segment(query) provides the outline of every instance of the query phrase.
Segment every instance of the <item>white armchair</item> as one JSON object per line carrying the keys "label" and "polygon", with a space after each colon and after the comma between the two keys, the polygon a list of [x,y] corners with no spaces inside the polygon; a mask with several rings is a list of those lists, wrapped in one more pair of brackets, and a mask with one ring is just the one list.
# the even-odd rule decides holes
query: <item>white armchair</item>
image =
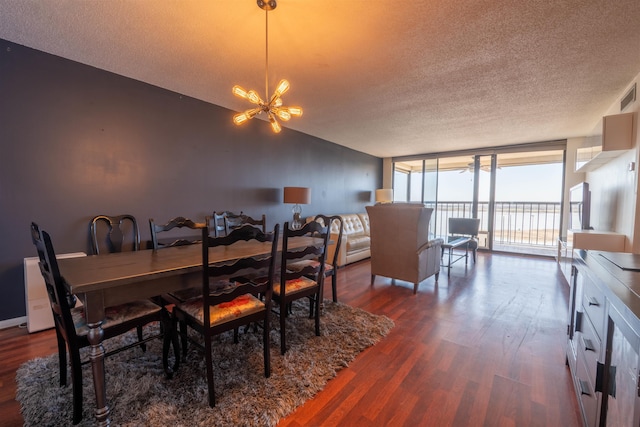
{"label": "white armchair", "polygon": [[370,223],[371,249],[371,284],[374,284],[375,276],[378,275],[414,283],[414,295],[420,282],[435,274],[436,283],[439,277],[442,239],[429,239],[429,223],[433,210],[420,204],[394,203],[366,207]]}

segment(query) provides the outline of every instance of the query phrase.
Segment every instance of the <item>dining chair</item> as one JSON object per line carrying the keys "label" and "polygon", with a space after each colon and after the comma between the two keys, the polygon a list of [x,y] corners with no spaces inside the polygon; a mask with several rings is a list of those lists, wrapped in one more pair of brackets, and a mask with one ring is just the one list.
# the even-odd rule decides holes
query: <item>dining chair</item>
{"label": "dining chair", "polygon": [[214,211],[211,218],[213,223],[214,231],[214,237],[221,237],[227,235],[226,231],[225,218],[229,216],[235,217],[243,214],[242,211],[238,215],[230,211],[226,211],[218,212]]}
{"label": "dining chair", "polygon": [[[89,327],[84,319],[84,310],[82,306],[76,307],[76,296],[70,293],[60,272],[50,235],[36,224],[31,222],[32,241],[37,250],[40,268],[46,287],[53,315],[58,349],[60,382],[61,386],[67,386],[67,349],[70,356],[73,400],[73,424],[79,423],[82,419],[83,394],[82,385],[82,366],[91,360],[81,360],[80,349],[90,346],[88,338]],[[168,365],[168,355],[172,332],[172,322],[165,310],[149,300],[141,300],[106,308],[104,321],[101,326],[106,340],[123,334],[139,326],[145,326],[153,322],[161,322],[165,333],[150,335],[143,339],[144,343],[162,336],[163,340],[162,364],[167,376],[171,378],[172,372]],[[105,357],[137,346],[141,343],[137,341],[108,351]]]}
{"label": "dining chair", "polygon": [[[152,237],[152,249],[157,250],[163,247],[170,247],[187,245],[200,243],[200,233],[192,233],[188,236],[178,236],[171,230],[178,229],[183,229],[198,230],[209,225],[206,223],[197,223],[187,218],[181,216],[177,216],[164,224],[156,224],[154,219],[150,218],[149,220],[151,239]],[[160,241],[158,237],[159,233],[166,233],[167,239],[166,241]]]}
{"label": "dining chair", "polygon": [[[343,221],[340,215],[328,216],[321,214],[314,216],[314,221],[318,221],[321,225],[329,227],[331,244],[327,248],[327,252],[325,264],[324,277],[331,277],[332,283],[332,296],[333,302],[338,302],[337,293],[337,277],[339,249],[341,246],[343,230]],[[317,263],[317,260],[303,260],[289,265],[289,270],[292,266],[299,268],[310,263]],[[313,316],[313,298],[312,300],[310,315]]]}
{"label": "dining chair", "polygon": [[[136,218],[129,214],[115,216],[99,215],[92,218],[90,225],[90,233],[93,252],[96,255],[108,253],[118,253],[127,250],[135,251],[139,250],[140,244],[140,240],[138,226]],[[139,340],[142,341],[143,333],[142,326],[138,326],[137,331]],[[142,343],[141,348],[146,352],[146,344]]]}
{"label": "dining chair", "polygon": [[[212,336],[233,330],[234,342],[238,342],[238,327],[255,322],[262,322],[263,332],[263,353],[265,377],[270,377],[270,357],[269,338],[272,294],[278,245],[279,225],[276,224],[272,233],[265,234],[259,229],[248,225],[233,230],[228,236],[218,237],[210,237],[208,229],[202,229],[202,296],[176,305],[173,312],[173,321],[182,321],[201,335],[205,345],[192,341],[204,350],[208,388],[208,402],[211,407],[215,406],[215,396],[212,354]],[[209,264],[209,250],[226,249],[229,245],[238,244],[263,244],[270,241],[271,249],[269,255],[257,258],[251,257],[240,258],[232,263]],[[261,279],[247,280],[234,280],[239,277],[253,277]],[[186,331],[182,331],[185,341],[188,337]],[[227,277],[225,283],[220,280]]]}
{"label": "dining chair", "polygon": [[[152,250],[160,250],[166,248],[178,246],[183,246],[201,243],[201,233],[193,234],[187,237],[183,236],[176,237],[175,233],[171,233],[172,230],[177,229],[201,230],[209,227],[209,218],[205,219],[205,223],[197,223],[185,217],[180,216],[172,219],[166,223],[161,225],[155,223],[153,219],[149,220],[152,243]],[[201,296],[201,288],[193,287],[169,292],[160,296],[159,302],[165,306],[169,306],[187,301]],[[160,238],[161,233],[170,233],[174,237],[168,238],[165,242],[161,242]],[[180,330],[186,332],[186,326],[184,322],[180,322]],[[182,348],[186,349],[186,339],[182,338]],[[179,359],[175,362],[179,365]],[[185,337],[182,333],[180,336]]]}
{"label": "dining chair", "polygon": [[92,248],[95,255],[103,253],[116,253],[125,250],[138,251],[140,246],[140,239],[138,226],[136,218],[129,214],[114,216],[98,215],[93,218],[90,223],[90,231]]}
{"label": "dining chair", "polygon": [[260,227],[264,233],[266,230],[266,216],[263,214],[260,219],[255,219],[247,215],[242,214],[238,215],[226,215],[224,218],[225,233],[229,234],[231,230],[232,230],[246,224]]}
{"label": "dining chair", "polygon": [[472,252],[474,264],[476,262],[478,245],[478,236],[480,224],[480,218],[454,218],[452,217],[448,219],[448,230],[449,234],[447,237],[447,242],[453,241],[461,237],[464,237],[469,239],[466,243],[465,250],[471,250]]}
{"label": "dining chair", "polygon": [[[278,312],[280,325],[281,347],[281,354],[285,354],[287,349],[286,342],[286,320],[292,302],[300,298],[312,298],[312,314],[315,320],[315,335],[320,336],[320,305],[322,301],[324,272],[325,266],[326,250],[329,238],[329,227],[321,224],[315,220],[305,224],[298,230],[290,230],[289,223],[285,221],[283,235],[281,263],[279,275],[279,283],[274,284],[273,297],[274,301],[278,303]],[[303,248],[289,249],[289,241],[299,237],[313,237],[321,239],[321,245],[311,244]],[[316,262],[304,263],[299,261],[313,260]]]}

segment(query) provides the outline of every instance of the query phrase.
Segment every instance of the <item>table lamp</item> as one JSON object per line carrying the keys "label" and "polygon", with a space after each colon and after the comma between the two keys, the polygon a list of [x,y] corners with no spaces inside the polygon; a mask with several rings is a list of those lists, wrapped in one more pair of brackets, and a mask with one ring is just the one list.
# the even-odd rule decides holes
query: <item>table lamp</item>
{"label": "table lamp", "polygon": [[377,189],[375,193],[375,200],[377,204],[390,203],[394,202],[393,201],[393,190],[391,189]]}
{"label": "table lamp", "polygon": [[293,215],[293,221],[290,226],[292,229],[296,230],[301,228],[303,224],[300,218],[301,216],[301,208],[300,204],[310,204],[310,189],[305,187],[284,187],[284,203],[290,204],[294,204],[292,209]]}

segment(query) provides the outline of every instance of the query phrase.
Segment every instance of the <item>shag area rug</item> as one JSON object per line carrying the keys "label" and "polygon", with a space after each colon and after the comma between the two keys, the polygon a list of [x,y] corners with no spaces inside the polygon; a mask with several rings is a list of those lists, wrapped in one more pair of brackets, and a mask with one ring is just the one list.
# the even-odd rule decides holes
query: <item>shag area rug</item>
{"label": "shag area rug", "polygon": [[[216,408],[209,408],[203,352],[194,345],[189,345],[189,352],[172,379],[166,379],[162,369],[160,339],[150,342],[145,353],[136,347],[105,359],[107,392],[112,426],[273,426],[318,392],[362,351],[384,337],[394,325],[392,320],[346,305],[325,300],[321,324],[321,336],[315,336],[313,319],[308,319],[308,303],[298,302],[287,320],[287,352],[283,357],[279,351],[279,328],[277,318],[273,315],[271,331],[271,377],[265,379],[262,351],[262,330],[241,332],[239,342],[234,345],[232,333],[226,333],[214,338],[213,347],[216,399]],[[19,402],[26,426],[71,426],[72,414],[72,394],[70,376],[67,387],[59,387],[58,355],[54,354],[47,357],[30,360],[19,368],[16,375],[17,389],[16,398]],[[84,411],[81,426],[93,425],[95,402],[90,363],[83,366]],[[135,340],[134,333],[104,342],[107,349],[117,340]]]}

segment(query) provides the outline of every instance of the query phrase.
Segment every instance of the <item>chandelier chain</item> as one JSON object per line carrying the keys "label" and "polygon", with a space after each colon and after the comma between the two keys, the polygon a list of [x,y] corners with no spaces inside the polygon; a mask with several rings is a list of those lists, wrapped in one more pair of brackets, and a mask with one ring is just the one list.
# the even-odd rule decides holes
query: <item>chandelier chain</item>
{"label": "chandelier chain", "polygon": [[267,100],[269,96],[268,83],[268,11],[269,10],[265,9],[265,95]]}

